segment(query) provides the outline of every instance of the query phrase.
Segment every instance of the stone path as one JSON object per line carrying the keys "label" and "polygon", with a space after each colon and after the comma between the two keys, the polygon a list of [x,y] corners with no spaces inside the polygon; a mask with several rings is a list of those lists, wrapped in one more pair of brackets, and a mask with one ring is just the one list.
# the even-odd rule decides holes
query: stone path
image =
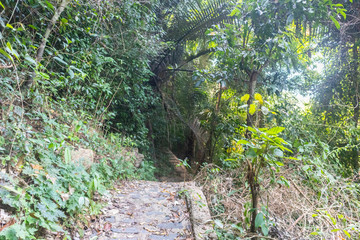
{"label": "stone path", "polygon": [[83,237],[78,236],[78,239],[91,239],[106,240],[110,239],[125,240],[193,240],[189,214],[186,206],[185,199],[181,198],[177,195],[183,183],[136,181],[130,182],[124,182],[117,185],[115,190],[111,190],[111,196],[107,197],[108,205],[102,210],[103,214],[97,218],[85,232]]}

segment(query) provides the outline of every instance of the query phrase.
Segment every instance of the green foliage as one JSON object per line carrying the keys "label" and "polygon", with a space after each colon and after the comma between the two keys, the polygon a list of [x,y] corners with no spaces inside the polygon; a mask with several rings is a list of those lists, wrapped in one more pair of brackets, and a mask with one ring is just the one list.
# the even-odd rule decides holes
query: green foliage
{"label": "green foliage", "polygon": [[[0,233],[5,238],[38,239],[39,228],[62,232],[68,238],[65,226],[72,226],[75,220],[86,214],[98,214],[101,206],[95,199],[109,188],[114,180],[132,178],[155,180],[154,174],[163,170],[154,169],[154,163],[165,166],[161,159],[143,162],[141,169],[136,169],[118,153],[125,147],[136,147],[154,157],[161,158],[158,150],[165,146],[190,162],[181,163],[197,171],[200,164],[217,163],[224,170],[240,169],[246,163],[247,186],[254,200],[244,205],[245,228],[240,222],[232,225],[233,232],[227,231],[225,222],[218,219],[215,223],[219,238],[236,239],[239,232],[243,237],[246,225],[267,237],[271,224],[268,206],[256,206],[266,175],[273,183],[289,187],[290,183],[282,174],[282,167],[289,169],[300,183],[315,192],[318,211],[313,216],[319,222],[325,219],[337,227],[327,231],[351,238],[357,234],[359,227],[349,216],[358,219],[359,195],[357,181],[359,166],[359,38],[359,4],[355,1],[341,1],[251,0],[232,2],[220,0],[202,1],[151,1],[146,3],[133,1],[71,1],[55,22],[47,40],[45,36],[50,21],[59,7],[59,1],[33,0],[16,1],[7,0],[0,2],[0,79],[0,157],[5,185],[0,186],[0,200],[13,211],[17,222]],[[98,158],[89,170],[71,163],[71,151],[78,146],[95,150]],[[321,209],[335,196],[343,196],[347,203],[331,211]],[[314,101],[301,107],[296,97],[310,89],[315,90]],[[218,215],[226,212],[225,206],[219,203],[213,211]],[[39,49],[45,39],[46,43],[43,59],[37,59]],[[313,226],[311,235],[330,236]],[[317,73],[315,69],[320,60],[324,62],[325,70]]]}
{"label": "green foliage", "polygon": [[[95,199],[106,192],[114,180],[132,177],[154,179],[152,162],[144,162],[144,166],[136,173],[132,163],[125,160],[116,153],[122,151],[123,147],[133,145],[134,141],[147,145],[144,119],[151,114],[146,107],[139,111],[139,106],[150,106],[156,102],[146,83],[150,76],[149,61],[159,50],[157,34],[148,34],[159,29],[154,25],[155,19],[148,7],[130,1],[119,3],[102,2],[98,5],[88,1],[72,3],[65,9],[49,37],[42,62],[35,60],[38,48],[56,8],[55,4],[48,1],[7,1],[7,7],[0,15],[1,26],[6,21],[8,25],[1,33],[0,64],[7,66],[11,63],[11,68],[0,69],[2,77],[0,85],[2,102],[0,129],[7,129],[1,137],[1,156],[2,168],[7,168],[7,173],[2,177],[9,180],[0,190],[2,203],[6,205],[13,211],[17,223],[2,231],[1,235],[11,239],[39,239],[41,229],[63,232],[65,237],[69,237],[66,227],[72,228],[78,218],[86,214],[98,214],[101,206]],[[71,160],[71,150],[78,146],[93,149],[100,158],[90,169],[75,165]],[[110,134],[106,137],[100,134],[99,127],[106,129],[115,125],[122,126],[123,134]],[[125,105],[134,116],[134,125],[119,117],[123,113],[119,107]],[[138,139],[123,137],[127,134],[132,135],[137,134]],[[32,84],[26,88],[28,82]]]}
{"label": "green foliage", "polygon": [[[17,236],[10,239],[38,238],[39,229],[43,228],[52,231],[62,232],[67,235],[67,230],[62,226],[73,226],[77,218],[85,214],[98,214],[101,206],[94,200],[94,196],[104,194],[114,180],[133,177],[153,179],[153,165],[149,162],[145,162],[143,167],[136,174],[132,163],[124,161],[122,157],[116,157],[116,153],[122,151],[123,147],[129,145],[130,141],[123,138],[119,135],[110,135],[107,140],[92,129],[84,120],[70,112],[61,105],[51,104],[51,109],[61,108],[63,112],[61,117],[53,118],[55,111],[47,112],[39,112],[35,104],[33,111],[26,109],[21,110],[29,122],[22,121],[15,112],[19,112],[21,108],[16,105],[6,121],[7,127],[6,139],[13,138],[12,142],[2,142],[3,149],[1,156],[3,166],[7,166],[15,171],[20,171],[20,175],[2,174],[1,178],[8,183],[0,187],[0,196],[2,203],[9,207],[15,214],[17,223],[1,232],[1,236]],[[82,145],[96,150],[98,155],[107,156],[100,159],[98,163],[94,163],[88,171],[81,165],[75,165],[71,160],[70,150],[75,145]],[[24,131],[17,131],[22,127]],[[111,140],[114,144],[110,145]]]}

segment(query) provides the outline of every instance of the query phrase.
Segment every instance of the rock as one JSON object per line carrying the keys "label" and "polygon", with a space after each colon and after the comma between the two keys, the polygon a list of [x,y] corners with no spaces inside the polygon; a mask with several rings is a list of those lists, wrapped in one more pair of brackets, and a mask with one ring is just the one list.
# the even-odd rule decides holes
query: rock
{"label": "rock", "polygon": [[140,167],[144,159],[145,158],[143,154],[139,153],[137,148],[133,148],[125,147],[127,148],[123,148],[123,149],[118,155],[114,156],[118,158],[122,158],[126,161],[132,162],[135,167],[138,168]]}
{"label": "rock", "polygon": [[188,182],[185,188],[188,194],[185,195],[190,212],[192,227],[194,234],[195,240],[213,240],[218,239],[214,232],[213,225],[213,221],[211,217],[210,211],[208,207],[206,199],[200,187],[197,187],[194,182]]}
{"label": "rock", "polygon": [[77,165],[81,165],[88,169],[90,168],[94,161],[95,154],[93,150],[89,149],[86,149],[80,148],[77,150],[72,150],[71,153],[71,161]]}

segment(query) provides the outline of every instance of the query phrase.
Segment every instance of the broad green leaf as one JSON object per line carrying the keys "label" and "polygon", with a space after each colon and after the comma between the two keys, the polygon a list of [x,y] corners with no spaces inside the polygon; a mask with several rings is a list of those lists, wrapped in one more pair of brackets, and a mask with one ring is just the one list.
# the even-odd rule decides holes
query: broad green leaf
{"label": "broad green leaf", "polygon": [[278,166],[284,166],[284,164],[283,163],[278,161],[274,161],[274,163]]}
{"label": "broad green leaf", "polygon": [[253,159],[257,157],[257,155],[255,151],[253,150],[255,149],[249,148],[246,152],[246,157],[250,159]]}
{"label": "broad green leaf", "polygon": [[25,61],[26,60],[32,64],[36,66],[37,64],[35,60],[31,57],[28,55],[26,55],[25,57]]}
{"label": "broad green leaf", "polygon": [[248,128],[247,126],[247,130],[252,131],[250,132],[256,133],[257,132],[256,129],[253,128],[249,126]]}
{"label": "broad green leaf", "polygon": [[45,0],[46,3],[48,7],[52,10],[54,10],[54,7],[49,1]]}
{"label": "broad green leaf", "polygon": [[0,53],[7,57],[10,61],[11,59],[11,62],[13,62],[13,58],[7,53],[2,49],[0,47]]}
{"label": "broad green leaf", "polygon": [[280,176],[281,181],[283,182],[285,186],[289,188],[290,186],[289,182],[288,181],[284,176]]}
{"label": "broad green leaf", "polygon": [[275,150],[274,148],[274,155],[277,157],[283,157],[284,156],[283,151],[279,150],[281,149],[276,148]]}
{"label": "broad green leaf", "polygon": [[223,161],[237,161],[237,159],[226,159]]}
{"label": "broad green leaf", "polygon": [[273,128],[272,128],[266,131],[266,133],[272,135],[276,135],[283,131],[284,130],[286,129],[284,127],[280,127],[278,126]]}
{"label": "broad green leaf", "polygon": [[252,116],[256,111],[256,105],[255,104],[251,104],[249,110],[249,112]]}
{"label": "broad green leaf", "polygon": [[48,80],[50,79],[50,76],[47,74],[43,72],[39,72],[37,73],[45,79]]}
{"label": "broad green leaf", "polygon": [[346,19],[346,13],[344,11],[340,11],[340,13],[343,17],[345,21]]}
{"label": "broad green leaf", "polygon": [[216,42],[212,41],[211,41],[208,46],[210,48],[215,48],[217,46]]}
{"label": "broad green leaf", "polygon": [[291,14],[287,17],[286,24],[287,25],[288,25],[292,23],[294,18],[294,16],[295,15]]}
{"label": "broad green leaf", "polygon": [[236,144],[241,144],[246,145],[244,144],[249,144],[249,142],[245,140],[240,140],[236,142],[238,143]]}
{"label": "broad green leaf", "polygon": [[38,28],[33,25],[29,24],[28,26],[33,29],[36,30],[38,30],[36,29]]}
{"label": "broad green leaf", "polygon": [[255,219],[255,228],[257,228],[261,226],[263,224],[264,220],[263,213],[259,212],[261,213],[258,213]]}
{"label": "broad green leaf", "polygon": [[262,233],[265,235],[263,236],[267,236],[269,232],[269,228],[264,224],[262,224],[261,227]]}
{"label": "broad green leaf", "polygon": [[70,69],[69,70],[69,74],[71,79],[73,79],[75,75],[74,76],[74,72]]}
{"label": "broad green leaf", "polygon": [[222,222],[220,220],[216,219],[215,218],[214,222],[216,226],[222,229],[223,227],[224,229],[224,226]]}
{"label": "broad green leaf", "polygon": [[22,195],[22,192],[19,190],[24,190],[20,188],[16,189],[11,186],[1,185],[0,186],[1,187],[10,192],[12,192],[19,195]]}
{"label": "broad green leaf", "polygon": [[241,97],[241,101],[246,102],[249,100],[250,96],[249,94],[245,94],[245,95]]}
{"label": "broad green leaf", "polygon": [[240,9],[236,7],[236,8],[232,10],[232,12],[228,15],[230,16],[239,15],[237,14],[241,13]]}
{"label": "broad green leaf", "polygon": [[338,30],[340,29],[340,25],[338,21],[332,16],[329,16],[332,21],[333,21],[335,25]]}
{"label": "broad green leaf", "polygon": [[58,57],[54,57],[53,59],[65,65],[66,67],[68,65],[64,60]]}

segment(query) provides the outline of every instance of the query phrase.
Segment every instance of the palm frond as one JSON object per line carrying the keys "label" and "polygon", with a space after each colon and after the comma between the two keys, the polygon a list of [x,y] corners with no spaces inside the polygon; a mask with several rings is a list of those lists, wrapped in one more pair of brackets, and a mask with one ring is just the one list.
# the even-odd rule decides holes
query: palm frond
{"label": "palm frond", "polygon": [[233,1],[225,0],[214,0],[204,1],[188,0],[181,2],[176,2],[175,7],[168,18],[169,20],[164,28],[166,33],[164,37],[166,41],[170,41],[174,43],[171,49],[170,48],[166,49],[160,58],[153,62],[152,69],[155,75],[159,74],[165,68],[169,65],[174,65],[178,63],[181,58],[181,54],[183,53],[183,44],[187,41],[196,39],[203,35],[207,29],[217,24],[223,24],[227,22],[232,22],[233,18],[229,16]]}

